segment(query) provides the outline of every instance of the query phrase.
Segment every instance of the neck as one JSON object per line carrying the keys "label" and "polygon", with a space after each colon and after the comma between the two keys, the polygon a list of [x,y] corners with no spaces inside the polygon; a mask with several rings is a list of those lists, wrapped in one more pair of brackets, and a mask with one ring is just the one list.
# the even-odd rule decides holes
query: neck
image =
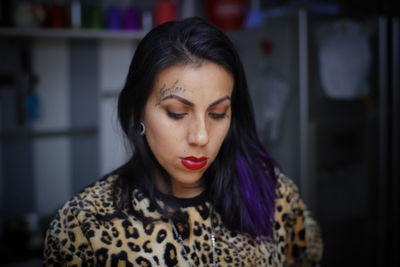
{"label": "neck", "polygon": [[175,197],[182,198],[191,198],[195,197],[199,195],[203,192],[204,188],[203,185],[193,185],[191,186],[182,184],[178,184],[175,182],[176,183],[172,183],[172,193]]}
{"label": "neck", "polygon": [[[172,195],[175,197],[180,198],[191,198],[195,197],[199,195],[203,192],[204,188],[203,184],[202,183],[190,185],[180,183],[172,179],[165,179],[160,173],[156,173],[156,185],[159,191],[165,194]],[[171,183],[171,185],[168,184]]]}

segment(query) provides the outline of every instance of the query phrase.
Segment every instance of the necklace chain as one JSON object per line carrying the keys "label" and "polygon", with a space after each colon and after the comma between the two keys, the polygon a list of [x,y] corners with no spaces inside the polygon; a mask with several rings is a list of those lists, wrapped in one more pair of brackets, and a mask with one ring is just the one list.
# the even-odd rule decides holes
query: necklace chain
{"label": "necklace chain", "polygon": [[[175,225],[173,221],[172,222],[172,227],[174,232],[178,239],[178,240],[182,247],[183,252],[186,257],[190,267],[194,266],[191,264],[188,252],[186,250],[182,236],[181,236],[177,230]],[[211,225],[211,235],[212,247],[213,263],[213,267],[216,267],[215,252],[215,237],[214,232]]]}

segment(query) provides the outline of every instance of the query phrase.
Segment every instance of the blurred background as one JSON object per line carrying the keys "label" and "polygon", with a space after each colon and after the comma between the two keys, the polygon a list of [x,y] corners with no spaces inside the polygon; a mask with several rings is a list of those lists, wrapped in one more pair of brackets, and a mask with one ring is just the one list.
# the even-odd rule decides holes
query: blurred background
{"label": "blurred background", "polygon": [[253,101],[259,134],[267,149],[291,178],[299,185],[303,199],[321,225],[325,246],[322,266],[399,266],[399,165],[400,141],[399,50],[399,11],[391,1],[355,0],[327,1],[319,0],[153,0],[149,1],[129,0],[60,0],[56,1],[34,0],[19,1],[1,0],[0,5],[0,266],[40,266],[45,231],[56,211],[76,193],[123,163],[131,153],[117,122],[117,97],[124,84],[131,58],[139,41],[153,27],[165,21],[194,16],[204,17],[226,32],[230,36],[243,60]]}

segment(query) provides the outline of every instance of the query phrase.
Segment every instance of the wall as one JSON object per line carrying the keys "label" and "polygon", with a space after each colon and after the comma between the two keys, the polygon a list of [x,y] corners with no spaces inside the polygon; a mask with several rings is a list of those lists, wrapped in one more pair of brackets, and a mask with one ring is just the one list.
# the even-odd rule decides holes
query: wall
{"label": "wall", "polygon": [[[32,62],[32,70],[39,79],[36,90],[40,100],[40,117],[36,120],[27,122],[22,125],[16,124],[16,84],[7,87],[1,86],[0,94],[1,133],[0,206],[5,217],[35,212],[44,215],[51,214],[73,195],[108,172],[122,164],[129,154],[124,148],[123,137],[118,125],[116,108],[117,92],[122,88],[134,48],[131,40],[109,41],[89,39],[38,38],[30,41],[29,49]],[[0,52],[1,64],[0,74],[11,74],[15,77],[22,76],[20,61],[21,49],[27,42],[23,38],[10,41],[0,40],[1,48]]]}

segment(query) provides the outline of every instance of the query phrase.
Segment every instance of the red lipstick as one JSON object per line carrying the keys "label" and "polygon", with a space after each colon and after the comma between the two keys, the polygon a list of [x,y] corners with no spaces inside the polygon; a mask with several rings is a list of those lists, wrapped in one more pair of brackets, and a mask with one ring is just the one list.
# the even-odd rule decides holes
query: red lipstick
{"label": "red lipstick", "polygon": [[199,158],[192,156],[189,157],[181,158],[181,162],[187,169],[192,170],[198,170],[204,167],[207,163],[208,158],[206,157],[201,157]]}

